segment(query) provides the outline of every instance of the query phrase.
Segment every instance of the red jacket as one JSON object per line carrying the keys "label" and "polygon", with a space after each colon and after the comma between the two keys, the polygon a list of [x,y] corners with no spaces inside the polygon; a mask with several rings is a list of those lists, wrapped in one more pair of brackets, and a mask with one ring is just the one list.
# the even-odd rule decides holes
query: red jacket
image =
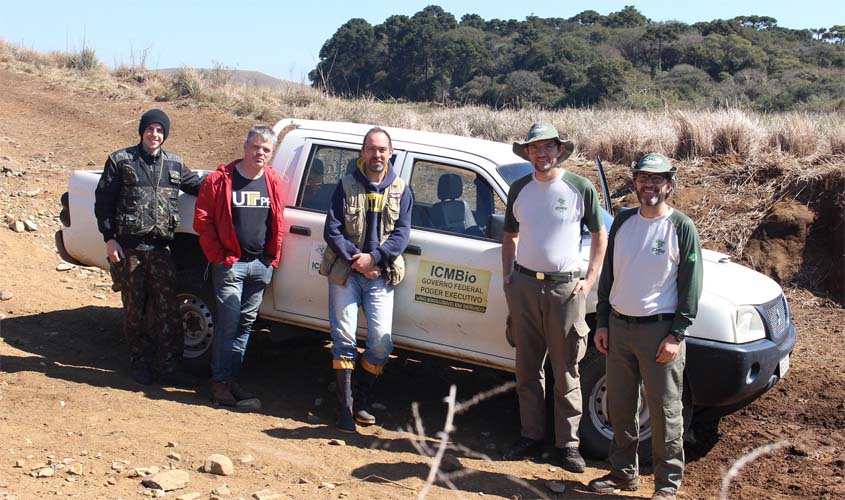
{"label": "red jacket", "polygon": [[[241,258],[241,250],[232,221],[232,177],[235,166],[240,160],[236,160],[227,165],[222,164],[204,180],[196,201],[193,228],[198,233],[200,245],[208,261],[212,263],[224,263],[230,266]],[[281,177],[269,166],[265,166],[264,170],[270,201],[270,224],[267,244],[264,250],[265,257],[271,260],[271,266],[278,267],[282,243],[284,216],[284,204],[281,198],[283,190]]]}

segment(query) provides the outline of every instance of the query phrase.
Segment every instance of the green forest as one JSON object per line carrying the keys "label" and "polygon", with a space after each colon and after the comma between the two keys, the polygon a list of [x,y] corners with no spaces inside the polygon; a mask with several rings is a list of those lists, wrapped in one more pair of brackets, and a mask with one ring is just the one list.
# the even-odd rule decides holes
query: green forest
{"label": "green forest", "polygon": [[360,18],[349,19],[321,47],[319,64],[308,74],[313,86],[341,96],[449,104],[483,104],[497,109],[535,107],[550,109],[569,107],[591,107],[651,110],[667,108],[704,109],[730,107],[766,111],[824,111],[845,110],[845,25],[798,30],[779,27],[776,19],[764,16],[747,16],[691,24],[652,21],[632,6],[604,15],[590,9],[567,19],[529,16],[524,20],[487,20],[470,13],[458,20],[439,6],[429,6],[411,16],[394,15],[375,26]]}

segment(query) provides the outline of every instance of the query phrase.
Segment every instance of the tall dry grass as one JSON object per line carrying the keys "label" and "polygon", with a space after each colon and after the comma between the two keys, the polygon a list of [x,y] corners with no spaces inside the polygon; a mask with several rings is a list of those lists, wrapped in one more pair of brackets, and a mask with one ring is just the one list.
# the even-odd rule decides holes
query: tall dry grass
{"label": "tall dry grass", "polygon": [[576,142],[576,154],[588,159],[597,156],[611,163],[626,164],[646,152],[655,151],[680,160],[694,161],[698,159],[727,155],[749,161],[772,158],[799,159],[806,163],[817,164],[845,155],[845,116],[836,112],[816,114],[803,112],[765,114],[736,109],[698,111],[680,110],[650,111],[571,109],[556,110],[530,109],[495,110],[477,106],[446,107],[433,105],[385,102],[366,97],[353,100],[338,99],[302,84],[292,83],[282,88],[270,89],[236,84],[223,66],[203,73],[187,68],[170,78],[145,69],[145,55],[136,63],[109,71],[97,59],[92,49],[85,49],[76,53],[41,53],[0,40],[0,67],[37,74],[109,96],[133,98],[144,96],[155,101],[207,106],[270,123],[282,118],[346,121],[424,130],[509,142],[520,138],[534,120],[551,121],[564,135]]}

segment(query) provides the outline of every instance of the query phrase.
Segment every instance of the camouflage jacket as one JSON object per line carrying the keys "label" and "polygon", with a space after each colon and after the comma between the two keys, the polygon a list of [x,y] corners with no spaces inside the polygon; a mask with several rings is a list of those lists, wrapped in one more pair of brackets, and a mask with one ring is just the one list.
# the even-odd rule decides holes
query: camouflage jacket
{"label": "camouflage jacket", "polygon": [[178,155],[163,150],[155,159],[144,153],[139,145],[119,150],[109,155],[95,193],[95,214],[99,229],[105,240],[115,239],[123,246],[133,248],[142,243],[154,245],[163,244],[172,239],[179,223],[178,198],[180,189],[194,196],[198,193],[201,181],[197,174],[186,167]]}

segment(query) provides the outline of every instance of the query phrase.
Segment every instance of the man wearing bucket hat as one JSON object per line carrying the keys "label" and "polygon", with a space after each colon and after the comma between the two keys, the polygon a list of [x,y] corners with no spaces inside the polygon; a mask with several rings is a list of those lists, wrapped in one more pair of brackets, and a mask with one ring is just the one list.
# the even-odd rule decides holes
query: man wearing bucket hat
{"label": "man wearing bucket hat", "polygon": [[666,500],[675,499],[682,480],[684,466],[682,392],[685,361],[685,332],[695,318],[702,285],[702,266],[701,249],[696,228],[689,218],[666,203],[674,189],[676,169],[664,155],[650,153],[642,157],[633,167],[634,184],[640,207],[621,212],[614,220],[598,288],[597,327],[594,342],[597,349],[607,356],[607,386],[608,412],[614,436],[609,455],[611,470],[609,474],[590,483],[591,490],[606,493],[622,490],[635,491],[638,487],[638,410],[641,380],[645,389],[645,402],[649,410],[652,435],[655,491],[653,499]]}
{"label": "man wearing bucket hat", "polygon": [[141,116],[138,130],[140,143],[109,154],[95,192],[95,214],[99,230],[103,236],[112,274],[119,282],[124,311],[124,332],[130,351],[131,375],[138,384],[149,385],[156,380],[166,385],[195,385],[196,379],[178,371],[184,343],[176,294],[176,270],[169,248],[179,222],[178,197],[180,189],[195,196],[198,192],[202,180],[182,162],[181,157],[161,148],[170,132],[170,119],[161,109],[151,109]]}
{"label": "man wearing bucket hat", "polygon": [[[510,459],[521,459],[542,453],[546,418],[544,363],[548,354],[554,375],[554,409],[555,445],[561,466],[568,471],[584,472],[586,465],[579,452],[578,429],[582,412],[578,364],[586,352],[588,327],[585,321],[585,297],[597,279],[608,236],[600,215],[598,194],[590,181],[563,168],[560,164],[572,154],[574,147],[572,141],[562,140],[554,126],[548,123],[534,123],[525,140],[513,144],[514,153],[532,163],[534,172],[514,182],[509,189],[502,248],[503,282],[511,320],[511,333],[516,349],[516,374],[521,424],[521,439],[504,455]],[[581,229],[583,223],[592,235],[588,268],[584,276],[581,272]]]}

